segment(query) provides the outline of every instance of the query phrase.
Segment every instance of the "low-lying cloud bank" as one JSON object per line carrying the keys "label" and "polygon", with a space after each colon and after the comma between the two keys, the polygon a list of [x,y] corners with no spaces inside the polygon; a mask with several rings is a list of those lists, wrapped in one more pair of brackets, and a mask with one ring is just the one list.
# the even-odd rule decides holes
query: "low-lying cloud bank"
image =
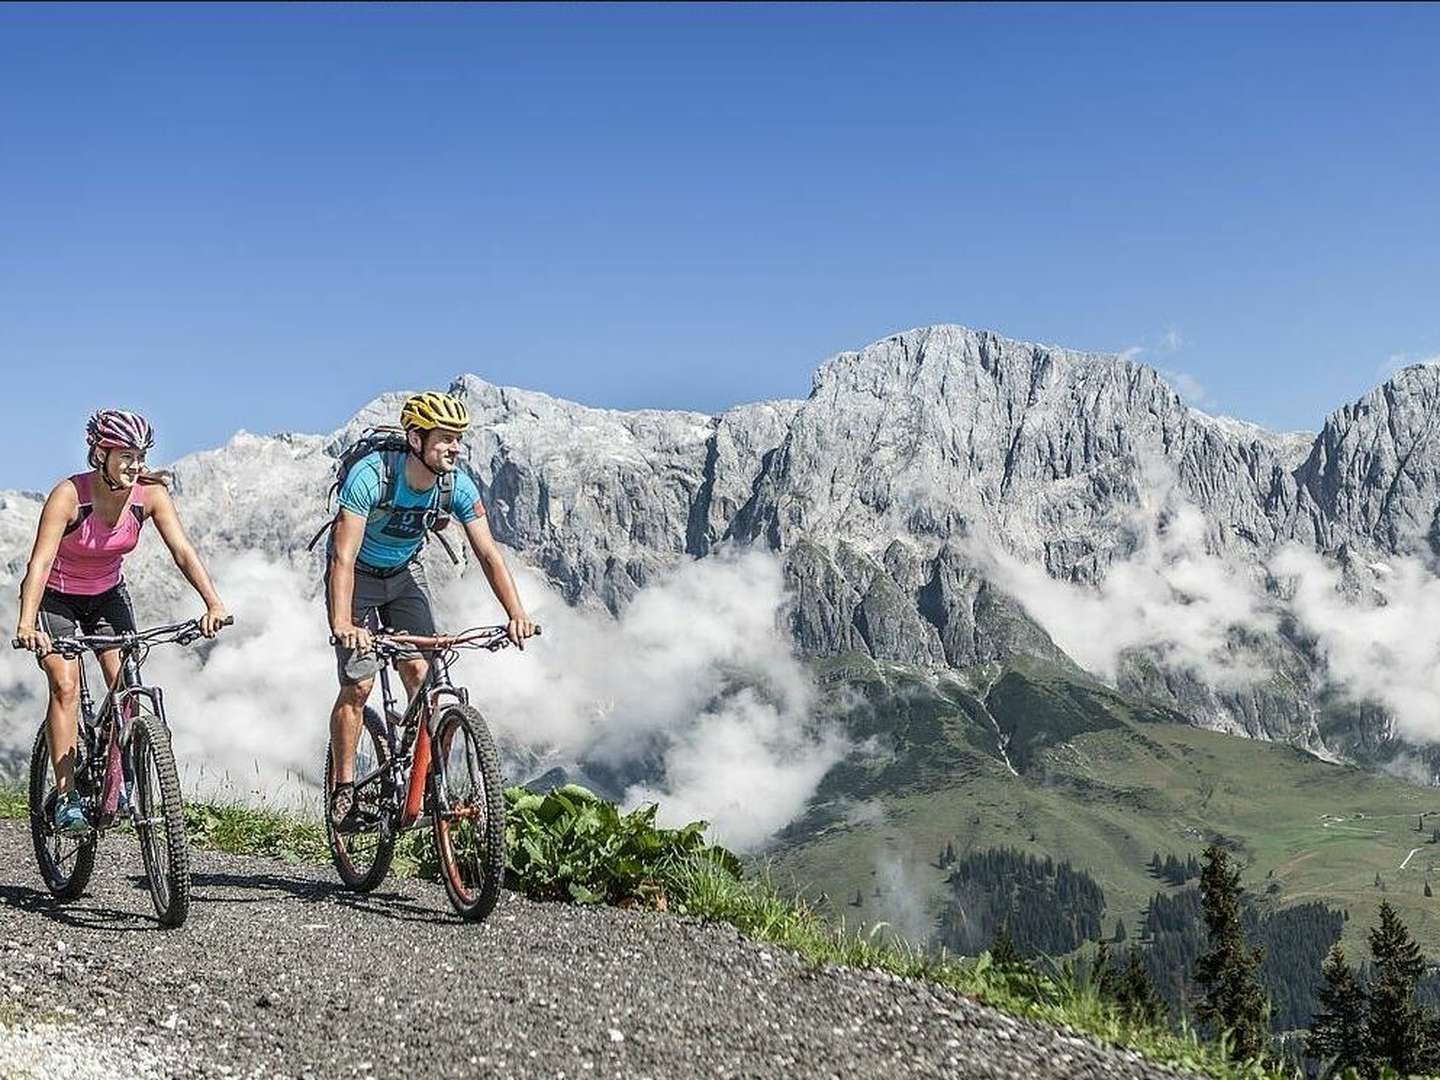
{"label": "low-lying cloud bank", "polygon": [[[724,841],[742,849],[757,847],[800,814],[830,768],[853,748],[836,727],[817,716],[815,689],[782,624],[787,601],[780,560],[771,553],[731,551],[686,563],[642,592],[617,619],[599,610],[569,607],[541,576],[515,565],[521,592],[546,634],[524,651],[464,655],[456,670],[516,763],[509,780],[526,780],[552,764],[596,766],[628,780],[625,802],[659,801],[667,824],[705,817]],[[1276,550],[1264,566],[1229,561],[1208,549],[1204,516],[1175,496],[1177,485],[1156,474],[1123,524],[1134,540],[1133,554],[1115,564],[1098,588],[1065,582],[976,539],[970,555],[997,584],[1015,597],[1073,659],[1101,678],[1116,680],[1127,654],[1142,649],[1220,689],[1241,689],[1270,677],[1259,656],[1236,644],[1238,631],[1272,637],[1288,617],[1325,661],[1328,681],[1358,702],[1378,703],[1394,715],[1398,734],[1421,744],[1440,739],[1440,579],[1419,559],[1399,558],[1347,571],[1306,548]],[[285,803],[314,802],[335,683],[316,571],[251,553],[212,556],[210,568],[238,622],[211,647],[154,650],[146,675],[166,688],[176,748],[190,792]],[[27,753],[43,712],[44,684],[32,658],[0,648],[0,768]],[[474,567],[462,580],[437,589],[438,619],[449,629],[498,622],[502,613]],[[142,624],[195,615],[191,594],[174,604],[143,594],[136,597]],[[13,627],[14,592],[0,603],[0,621]]]}
{"label": "low-lying cloud bank", "polygon": [[1113,683],[1127,654],[1146,650],[1172,669],[1189,671],[1219,690],[1242,690],[1267,680],[1272,674],[1245,641],[1278,635],[1287,616],[1325,662],[1322,681],[1357,703],[1380,704],[1394,716],[1397,735],[1418,743],[1440,742],[1440,579],[1424,560],[1401,556],[1347,570],[1336,562],[1300,545],[1281,546],[1261,565],[1233,561],[1209,550],[1205,517],[1198,509],[1178,498],[1173,478],[1157,473],[1149,476],[1138,504],[1124,524],[1136,542],[1133,554],[1114,565],[1098,588],[1062,581],[982,540],[972,541],[971,557],[1047,631],[1058,646],[1090,672]]}
{"label": "low-lying cloud bank", "polygon": [[1288,606],[1325,660],[1330,679],[1356,700],[1379,703],[1394,715],[1398,735],[1418,743],[1440,742],[1440,579],[1419,558],[1391,558],[1366,568],[1373,576],[1365,592],[1342,588],[1342,571],[1310,550],[1295,546],[1281,550],[1270,562],[1271,571],[1283,578],[1292,594]]}
{"label": "low-lying cloud bank", "polygon": [[[542,762],[592,761],[650,778],[625,792],[627,804],[658,800],[666,824],[705,817],[721,840],[742,849],[758,846],[800,813],[825,773],[847,750],[843,738],[814,719],[814,687],[780,624],[786,598],[776,557],[751,551],[688,563],[642,593],[618,619],[602,611],[569,608],[539,576],[517,567],[521,593],[545,633],[523,652],[465,654],[455,671],[504,744]],[[146,668],[147,680],[165,686],[175,745],[189,791],[289,803],[314,799],[335,689],[333,657],[316,584],[303,572],[251,553],[212,559],[211,571],[238,622],[210,648],[156,648]],[[43,714],[44,681],[30,657],[7,650],[0,658],[0,746],[25,751]],[[477,569],[437,593],[437,617],[449,629],[500,621],[503,615]],[[158,611],[137,596],[141,622],[148,624],[195,615],[193,596],[177,611]],[[13,627],[14,599],[0,613]]]}

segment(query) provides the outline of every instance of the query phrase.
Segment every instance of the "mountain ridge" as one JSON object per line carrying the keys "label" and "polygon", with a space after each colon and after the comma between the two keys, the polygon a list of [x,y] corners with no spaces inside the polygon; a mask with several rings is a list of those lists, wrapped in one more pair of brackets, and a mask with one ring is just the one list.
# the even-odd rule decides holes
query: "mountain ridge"
{"label": "mountain ridge", "polygon": [[[567,602],[620,612],[649,584],[726,546],[766,549],[782,560],[792,598],[788,629],[801,652],[821,658],[859,650],[881,661],[954,671],[1018,655],[1060,665],[1076,662],[1054,636],[1066,628],[1045,605],[1110,590],[1143,563],[1161,588],[1184,595],[1203,575],[1182,573],[1192,563],[1250,597],[1233,627],[1218,612],[1209,655],[1174,650],[1162,631],[1117,651],[1105,681],[1218,729],[1292,743],[1329,757],[1385,756],[1395,728],[1382,714],[1327,697],[1324,659],[1282,613],[1288,598],[1269,561],[1292,544],[1337,564],[1349,593],[1362,595],[1388,560],[1440,551],[1440,445],[1432,435],[1440,404],[1440,371],[1407,368],[1327,418],[1298,462],[1303,436],[1204,413],[1186,404],[1160,372],[1125,356],[1074,351],[949,324],[900,332],[822,362],[806,399],[745,403],[720,412],[602,409],[464,374],[452,383],[476,419],[465,451],[498,538],[556,583]],[[176,498],[202,551],[258,550],[319,580],[317,558],[302,548],[321,521],[334,454],[367,424],[392,421],[403,392],[382,393],[329,435],[238,433],[222,447],[185,456],[174,464]],[[18,582],[39,506],[36,496],[0,492],[0,576]],[[134,573],[173,598],[184,586],[156,569],[153,543],[135,559]],[[1232,686],[1226,672],[1259,666],[1265,676]]]}

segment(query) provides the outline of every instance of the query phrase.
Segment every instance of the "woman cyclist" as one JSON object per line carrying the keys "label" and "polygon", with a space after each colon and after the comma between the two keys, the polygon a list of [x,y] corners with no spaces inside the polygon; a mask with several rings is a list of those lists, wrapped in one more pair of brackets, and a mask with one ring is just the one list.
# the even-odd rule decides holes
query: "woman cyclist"
{"label": "woman cyclist", "polygon": [[[211,638],[228,615],[201,562],[184,533],[162,476],[145,471],[145,455],[153,444],[153,429],[143,417],[123,410],[103,410],[91,415],[87,425],[89,471],[61,480],[45,501],[22,589],[16,638],[21,646],[35,652],[49,681],[48,740],[57,780],[55,827],[65,834],[80,834],[89,829],[74,782],[78,721],[78,660],[68,660],[51,651],[51,637],[85,634],[114,634],[137,629],[129,595],[121,574],[122,557],[135,548],[144,521],[153,520],[176,564],[207,605],[199,629]],[[107,649],[98,656],[108,686],[115,684],[120,668],[120,651]]]}

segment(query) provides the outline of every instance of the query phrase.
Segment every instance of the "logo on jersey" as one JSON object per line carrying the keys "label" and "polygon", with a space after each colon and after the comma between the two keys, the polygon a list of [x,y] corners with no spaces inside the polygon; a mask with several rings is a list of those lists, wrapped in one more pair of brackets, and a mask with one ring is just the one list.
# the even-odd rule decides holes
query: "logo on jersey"
{"label": "logo on jersey", "polygon": [[380,531],[380,535],[397,540],[409,541],[421,538],[425,531],[429,509],[425,507],[399,508],[391,511]]}

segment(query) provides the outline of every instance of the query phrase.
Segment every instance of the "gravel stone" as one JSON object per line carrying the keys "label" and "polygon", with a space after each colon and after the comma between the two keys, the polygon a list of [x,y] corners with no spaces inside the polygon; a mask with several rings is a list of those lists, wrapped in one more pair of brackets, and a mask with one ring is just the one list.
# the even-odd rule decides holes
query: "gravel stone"
{"label": "gravel stone", "polygon": [[103,843],[89,893],[68,905],[54,902],[39,882],[26,826],[0,821],[0,1018],[0,1077],[267,1077],[322,1080],[333,1077],[817,1077],[1175,1077],[1174,1071],[1074,1034],[1011,1018],[938,986],[879,973],[812,965],[783,950],[747,942],[733,928],[652,912],[535,903],[507,892],[489,920],[476,927],[457,920],[437,884],[391,879],[367,897],[348,893],[322,868],[205,852],[194,853],[194,903],[186,926],[166,932],[154,920],[135,845],[116,835]]}

